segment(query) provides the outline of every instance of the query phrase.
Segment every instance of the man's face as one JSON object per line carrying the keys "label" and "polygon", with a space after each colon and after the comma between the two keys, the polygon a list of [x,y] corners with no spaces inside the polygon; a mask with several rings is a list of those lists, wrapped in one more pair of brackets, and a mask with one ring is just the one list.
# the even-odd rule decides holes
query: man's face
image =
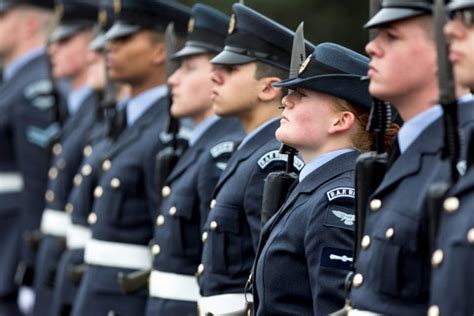
{"label": "man's face", "polygon": [[392,102],[396,105],[396,100],[403,96],[406,98],[430,87],[436,82],[436,75],[437,69],[435,43],[430,37],[428,27],[421,23],[427,22],[425,17],[418,17],[405,20],[394,22],[380,28],[377,37],[366,45],[366,51],[371,57],[368,74],[370,81],[369,91],[374,96],[381,99]]}
{"label": "man's face", "polygon": [[212,70],[212,66],[209,61],[209,56],[201,54],[196,56],[186,57],[182,60],[181,65],[168,80],[172,93],[173,103],[171,110],[172,115],[176,117],[194,117],[201,118],[210,112],[212,104],[211,97],[211,92],[213,85],[210,76]]}
{"label": "man's face", "polygon": [[75,34],[68,38],[56,42],[50,45],[49,49],[49,53],[53,69],[53,74],[54,78],[60,78],[73,79],[76,77],[80,76],[87,71],[88,63],[89,44],[91,39],[91,33],[88,31],[84,31]]}
{"label": "man's face", "polygon": [[8,62],[12,59],[16,57],[14,54],[19,41],[18,32],[18,28],[23,26],[22,25],[19,11],[14,8],[7,11],[0,13],[0,56]]}
{"label": "man's face", "polygon": [[213,103],[213,109],[216,114],[220,116],[230,116],[239,117],[251,112],[258,100],[258,81],[255,77],[256,63],[250,63],[239,65],[215,65],[211,74],[211,78],[214,83],[211,96]]}
{"label": "man's face", "polygon": [[156,72],[155,58],[157,46],[164,45],[160,42],[153,41],[149,31],[140,31],[130,35],[112,40],[107,44],[108,52],[108,69],[110,79],[131,84],[138,84],[144,80],[151,72]]}
{"label": "man's face", "polygon": [[[469,24],[463,21],[460,15],[455,15],[454,19],[447,23],[444,29],[445,34],[450,44],[450,53],[449,58],[453,64],[456,81],[462,85],[474,90],[474,24]],[[474,8],[470,11],[474,13]]]}

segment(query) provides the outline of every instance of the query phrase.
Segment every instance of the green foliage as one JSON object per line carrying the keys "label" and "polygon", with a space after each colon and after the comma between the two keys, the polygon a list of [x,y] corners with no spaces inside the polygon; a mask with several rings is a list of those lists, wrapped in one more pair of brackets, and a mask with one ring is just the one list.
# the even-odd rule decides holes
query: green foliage
{"label": "green foliage", "polygon": [[[364,47],[368,39],[368,32],[362,28],[368,18],[369,8],[369,1],[353,0],[283,0],[279,1],[273,0],[246,0],[245,4],[286,26],[294,30],[301,21],[305,21],[305,37],[315,44],[328,41],[337,43],[364,53]],[[230,14],[232,4],[237,2],[230,0],[205,0],[201,1],[181,0],[181,2],[191,6],[195,3],[200,2],[210,5],[220,10],[225,13]]]}

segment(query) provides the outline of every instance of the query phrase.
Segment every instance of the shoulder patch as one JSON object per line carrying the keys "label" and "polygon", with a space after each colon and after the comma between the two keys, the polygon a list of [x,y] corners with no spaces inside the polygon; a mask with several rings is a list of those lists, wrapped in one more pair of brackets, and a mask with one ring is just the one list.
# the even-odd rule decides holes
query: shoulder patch
{"label": "shoulder patch", "polygon": [[[183,127],[179,130],[178,137],[179,139],[186,140],[186,142],[189,138],[191,134],[191,130],[189,128]],[[167,131],[162,131],[159,136],[161,142],[165,144],[171,141],[172,140],[172,136],[171,134],[166,132]]]}
{"label": "shoulder patch", "polygon": [[333,205],[329,205],[327,209],[326,214],[323,225],[325,226],[334,227],[340,228],[348,230],[355,231],[355,217],[354,210],[350,208],[339,206]]}
{"label": "shoulder patch", "polygon": [[329,201],[332,201],[339,198],[355,198],[355,189],[350,187],[340,187],[331,190],[326,193],[327,197]]}
{"label": "shoulder patch", "polygon": [[218,144],[214,146],[210,149],[210,153],[213,158],[216,158],[225,153],[231,153],[235,151],[235,143],[231,141],[227,141]]}
{"label": "shoulder patch", "polygon": [[41,110],[45,110],[51,108],[54,104],[54,98],[51,93],[53,88],[51,81],[47,79],[43,79],[34,82],[25,87],[24,92],[24,96],[26,99],[31,101],[31,105]]}
{"label": "shoulder patch", "polygon": [[[261,157],[257,162],[259,166],[262,170],[266,168],[271,163],[276,161],[280,161],[287,162],[288,158],[288,156],[279,152],[279,150],[274,150],[269,152],[268,152]],[[298,157],[294,157],[294,168],[299,171],[304,167],[304,162],[300,159]]]}
{"label": "shoulder patch", "polygon": [[323,247],[321,255],[321,265],[326,267],[346,270],[350,270],[352,262],[353,262],[352,251],[350,250],[341,249],[328,247]]}
{"label": "shoulder patch", "polygon": [[456,168],[457,166],[457,169],[460,175],[463,176],[466,172],[467,168],[467,164],[466,160],[462,160],[458,162]]}

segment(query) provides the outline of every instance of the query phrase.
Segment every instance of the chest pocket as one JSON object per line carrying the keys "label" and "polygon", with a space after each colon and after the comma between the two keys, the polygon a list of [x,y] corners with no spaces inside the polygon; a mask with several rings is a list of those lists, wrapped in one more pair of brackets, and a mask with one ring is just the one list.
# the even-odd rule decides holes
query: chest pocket
{"label": "chest pocket", "polygon": [[[428,286],[429,268],[427,259],[427,244],[420,247],[419,242],[420,233],[417,221],[399,214],[397,214],[397,218],[393,217],[383,223],[379,224],[374,236],[372,254],[375,258],[376,265],[375,270],[375,286],[379,292],[392,296],[410,299],[415,299],[425,298],[428,293]],[[383,210],[389,213],[390,210]]]}
{"label": "chest pocket", "polygon": [[233,274],[237,273],[242,269],[243,259],[243,250],[242,239],[240,236],[240,221],[239,210],[223,206],[216,206],[211,212],[207,223],[205,227],[205,231],[208,235],[207,241],[211,250],[212,259],[207,263],[210,269],[210,272],[217,273],[229,273]]}
{"label": "chest pocket", "polygon": [[171,254],[178,256],[200,256],[202,248],[201,244],[200,227],[200,223],[198,217],[199,212],[197,203],[195,196],[174,195],[174,200],[171,207],[167,210],[167,220],[165,223],[165,227],[167,222],[170,230],[171,238],[173,245],[171,249]]}

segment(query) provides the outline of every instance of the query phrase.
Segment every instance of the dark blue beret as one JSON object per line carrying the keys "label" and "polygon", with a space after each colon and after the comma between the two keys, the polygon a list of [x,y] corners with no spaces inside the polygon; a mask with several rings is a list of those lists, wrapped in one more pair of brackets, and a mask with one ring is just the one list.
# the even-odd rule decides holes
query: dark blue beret
{"label": "dark blue beret", "polygon": [[[285,70],[289,70],[294,32],[252,9],[239,3],[233,5],[233,13],[229,25],[228,33],[223,51],[210,62],[215,64],[243,64],[256,61],[260,61]],[[312,46],[308,45],[308,53],[312,50]]]}
{"label": "dark blue beret", "polygon": [[114,5],[116,17],[115,21],[111,29],[107,32],[106,36],[108,40],[130,35],[144,29],[150,29],[164,32],[169,23],[173,22],[176,33],[181,36],[186,36],[187,32],[188,23],[191,13],[190,8],[186,6],[170,0],[115,0]]}
{"label": "dark blue beret", "polygon": [[323,43],[315,47],[314,51],[306,60],[302,65],[296,78],[291,78],[273,85],[277,87],[283,87],[291,89],[303,88],[324,93],[338,97],[363,108],[370,112],[372,99],[368,91],[368,80],[361,80],[367,75],[369,59],[362,55],[342,46],[332,43]]}
{"label": "dark blue beret", "polygon": [[205,53],[218,53],[223,49],[229,23],[229,17],[217,10],[206,5],[198,3],[192,7],[192,16],[188,24],[188,35],[186,39],[185,46],[178,52],[174,56],[174,58],[180,58],[193,55]]}
{"label": "dark blue beret", "polygon": [[382,5],[382,9],[376,14],[365,24],[364,28],[370,28],[379,27],[385,24],[401,20],[415,17],[423,15],[428,15],[432,13],[433,0],[383,0]]}
{"label": "dark blue beret", "polygon": [[6,11],[12,7],[20,5],[28,5],[46,9],[53,10],[55,6],[55,1],[53,0],[2,0],[4,1],[0,1],[0,12],[2,12]]}

